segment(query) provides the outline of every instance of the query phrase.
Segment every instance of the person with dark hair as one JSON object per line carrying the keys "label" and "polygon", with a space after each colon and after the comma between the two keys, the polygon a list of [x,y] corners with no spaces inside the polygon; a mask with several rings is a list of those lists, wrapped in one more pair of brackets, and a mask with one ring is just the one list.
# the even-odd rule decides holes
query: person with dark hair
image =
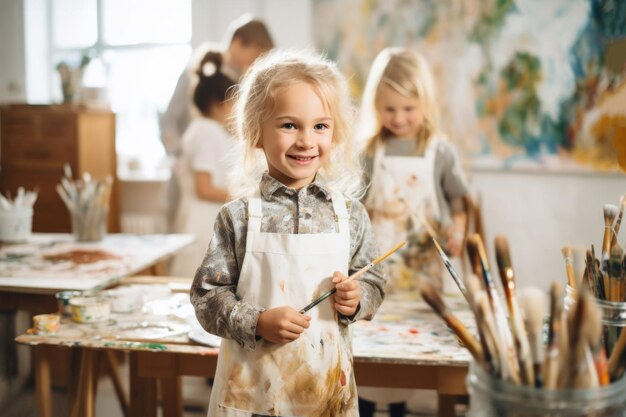
{"label": "person with dark hair", "polygon": [[[199,115],[190,97],[193,93],[193,87],[194,73],[200,61],[209,50],[216,51],[220,50],[222,55],[222,72],[227,75],[233,80],[237,81],[257,57],[273,48],[274,42],[265,24],[260,20],[252,18],[248,13],[231,22],[227,30],[225,38],[225,45],[217,47],[213,44],[206,43],[198,47],[194,53],[189,65],[179,77],[175,90],[166,110],[160,117],[161,139],[167,154],[175,159],[181,154],[181,138],[193,118]],[[167,187],[166,199],[167,217],[171,230],[176,216],[176,202],[180,199],[180,192],[174,171]]]}
{"label": "person with dark hair", "polygon": [[229,97],[236,83],[224,66],[224,56],[219,51],[208,51],[199,64],[195,73],[198,81],[192,96],[192,101],[202,117],[195,118],[184,133],[181,143],[181,154],[174,169],[181,194],[174,224],[174,231],[180,233],[192,233],[196,235],[195,243],[183,250],[174,258],[170,272],[177,276],[192,276],[201,260],[211,238],[211,227],[222,204],[228,200],[228,193],[226,189],[226,174],[228,170],[225,157],[236,142],[224,128],[232,106]]}
{"label": "person with dark hair", "polygon": [[[231,23],[226,33],[227,44],[223,52],[223,69],[233,80],[238,80],[257,57],[273,48],[274,44],[273,40],[266,25],[260,20],[252,18],[249,14],[245,14]],[[190,66],[184,70],[180,76],[171,99],[166,110],[160,118],[161,136],[166,152],[170,155],[178,155],[181,151],[180,147],[182,135],[191,121],[193,110],[189,98],[191,89],[192,75],[195,70],[199,58],[203,57],[208,50],[217,50],[214,44],[206,43],[197,48],[192,57]]]}

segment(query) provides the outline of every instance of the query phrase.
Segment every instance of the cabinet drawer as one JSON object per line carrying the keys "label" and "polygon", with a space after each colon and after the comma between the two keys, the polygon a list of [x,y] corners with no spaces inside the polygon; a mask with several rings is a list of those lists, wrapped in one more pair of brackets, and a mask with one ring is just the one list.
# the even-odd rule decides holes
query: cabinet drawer
{"label": "cabinet drawer", "polygon": [[26,166],[59,167],[71,159],[75,159],[77,131],[77,115],[69,112],[56,112],[8,110],[2,112],[2,166]]}

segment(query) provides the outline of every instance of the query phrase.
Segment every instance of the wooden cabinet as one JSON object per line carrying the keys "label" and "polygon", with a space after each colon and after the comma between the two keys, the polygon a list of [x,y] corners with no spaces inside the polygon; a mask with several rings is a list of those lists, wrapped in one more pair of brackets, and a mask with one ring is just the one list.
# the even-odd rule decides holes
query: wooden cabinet
{"label": "wooden cabinet", "polygon": [[39,188],[39,197],[34,207],[33,232],[71,232],[70,214],[54,188],[63,175],[64,164],[69,163],[76,178],[87,172],[97,179],[110,175],[115,179],[111,196],[108,229],[111,233],[119,231],[118,191],[119,187],[116,174],[115,131],[115,115],[108,111],[87,109],[82,107],[63,105],[33,105],[18,104],[0,106],[0,191],[14,195],[18,187],[22,186],[29,190]]}

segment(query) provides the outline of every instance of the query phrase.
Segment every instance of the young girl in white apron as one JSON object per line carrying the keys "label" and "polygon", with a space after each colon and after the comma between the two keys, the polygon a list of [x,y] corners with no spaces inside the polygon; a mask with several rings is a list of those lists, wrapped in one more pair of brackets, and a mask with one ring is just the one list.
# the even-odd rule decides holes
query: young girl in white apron
{"label": "young girl in white apron", "polygon": [[[345,81],[333,65],[316,55],[276,51],[257,61],[244,78],[236,102],[237,125],[244,160],[234,176],[241,197],[223,207],[215,223],[214,235],[191,289],[191,299],[199,321],[207,331],[223,337],[208,416],[358,416],[358,405],[348,324],[360,319],[371,319],[383,299],[384,278],[377,267],[355,281],[341,282],[346,276],[368,264],[378,254],[365,208],[353,197],[347,197],[359,182],[359,173],[350,141],[349,102]],[[300,313],[303,308],[335,286],[337,293],[305,313]]]}
{"label": "young girl in white apron", "polygon": [[464,199],[468,191],[456,152],[438,128],[433,81],[426,63],[420,55],[406,48],[388,48],[379,54],[372,67],[363,100],[362,119],[374,121],[362,127],[367,130],[366,175],[370,185],[365,203],[371,218],[375,233],[382,247],[399,240],[407,240],[408,245],[390,266],[388,284],[392,290],[418,291],[420,280],[428,280],[441,288],[444,269],[430,236],[436,237],[444,249],[453,257],[460,254],[466,223]]}
{"label": "young girl in white apron", "polygon": [[[431,239],[433,235],[452,258],[461,253],[466,221],[464,198],[468,191],[456,152],[438,128],[434,84],[426,62],[418,53],[405,48],[387,48],[377,56],[370,71],[363,96],[359,137],[366,141],[365,172],[366,181],[369,185],[365,204],[371,217],[375,235],[381,246],[386,247],[391,242],[406,240],[408,245],[388,262],[387,289],[397,297],[413,299],[418,297],[420,282],[427,280],[441,289],[447,273]],[[369,399],[370,408],[380,409],[389,403],[390,415],[401,416],[409,408],[427,408],[425,401],[429,394],[413,390],[370,389],[361,389],[361,395]]]}
{"label": "young girl in white apron", "polygon": [[204,56],[196,72],[198,79],[193,96],[193,102],[203,116],[193,120],[183,135],[182,146],[182,153],[174,167],[181,191],[173,230],[178,233],[190,233],[195,235],[195,242],[181,251],[174,257],[170,270],[170,275],[192,277],[205,252],[211,237],[213,223],[221,207],[228,198],[226,172],[228,166],[224,160],[235,145],[235,140],[227,132],[224,126],[232,105],[228,98],[228,92],[236,83],[223,70],[223,58],[221,52],[209,52]]}

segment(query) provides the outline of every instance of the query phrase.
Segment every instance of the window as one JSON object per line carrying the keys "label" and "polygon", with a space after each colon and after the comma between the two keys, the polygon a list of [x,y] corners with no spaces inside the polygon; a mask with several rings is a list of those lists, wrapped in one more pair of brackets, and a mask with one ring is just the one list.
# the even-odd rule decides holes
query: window
{"label": "window", "polygon": [[[38,30],[47,41],[48,60],[41,60],[49,69],[49,83],[39,83],[39,88],[47,85],[49,91],[45,94],[40,91],[32,94],[40,99],[47,96],[49,102],[62,102],[59,73],[55,69],[62,61],[72,67],[78,67],[88,60],[82,75],[83,85],[89,87],[105,87],[105,95],[117,117],[117,151],[121,168],[130,160],[135,160],[148,171],[163,161],[165,153],[160,141],[158,115],[165,110],[179,76],[189,58],[191,51],[191,0],[45,0],[47,8],[46,30]],[[41,14],[42,1],[30,0],[26,10],[39,8],[30,14]],[[31,31],[37,22],[26,18],[27,32]]]}

